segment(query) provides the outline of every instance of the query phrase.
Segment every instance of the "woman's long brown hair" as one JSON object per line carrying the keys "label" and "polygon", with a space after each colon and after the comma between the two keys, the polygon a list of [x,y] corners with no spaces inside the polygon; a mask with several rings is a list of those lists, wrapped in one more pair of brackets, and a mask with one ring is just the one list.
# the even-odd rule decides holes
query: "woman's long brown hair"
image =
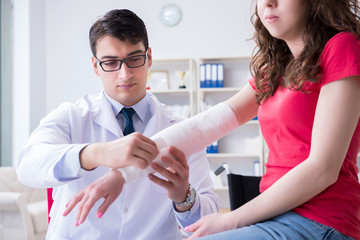
{"label": "woman's long brown hair", "polygon": [[325,45],[331,37],[340,32],[351,32],[360,37],[359,8],[359,4],[358,0],[307,0],[305,4],[308,4],[309,17],[303,37],[305,44],[303,51],[296,60],[287,45],[283,40],[272,37],[260,20],[257,11],[257,6],[251,20],[255,28],[255,32],[253,38],[257,45],[254,50],[250,65],[250,69],[255,79],[256,86],[258,90],[257,96],[257,100],[259,104],[274,94],[277,88],[282,85],[292,89],[302,91],[303,86],[306,81],[317,82],[320,77],[320,64],[319,59]]}

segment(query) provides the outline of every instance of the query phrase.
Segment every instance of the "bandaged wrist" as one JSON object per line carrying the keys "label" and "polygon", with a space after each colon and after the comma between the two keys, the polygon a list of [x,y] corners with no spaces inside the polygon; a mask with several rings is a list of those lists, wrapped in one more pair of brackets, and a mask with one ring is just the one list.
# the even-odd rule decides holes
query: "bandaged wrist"
{"label": "bandaged wrist", "polygon": [[[156,143],[159,150],[160,151],[154,161],[162,165],[160,160],[163,155],[166,154],[169,146],[173,146],[182,151],[186,157],[189,157],[190,155],[200,151],[215,141],[221,138],[240,125],[236,115],[229,104],[230,103],[224,102],[190,118],[175,124],[159,132],[150,138]],[[144,171],[133,166],[124,168],[120,169],[126,182],[130,182],[135,181],[146,176],[155,171],[149,166]]]}

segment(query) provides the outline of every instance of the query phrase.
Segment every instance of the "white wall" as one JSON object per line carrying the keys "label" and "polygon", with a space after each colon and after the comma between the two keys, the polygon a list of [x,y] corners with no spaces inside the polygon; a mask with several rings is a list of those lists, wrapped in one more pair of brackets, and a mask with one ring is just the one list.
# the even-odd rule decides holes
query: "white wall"
{"label": "white wall", "polygon": [[135,0],[129,1],[109,0],[105,1],[91,0],[77,1],[69,0],[55,1],[46,1],[46,35],[47,83],[47,110],[52,109],[65,100],[73,101],[85,93],[96,92],[101,88],[100,82],[93,72],[90,62],[91,53],[88,41],[88,31],[95,18],[114,8],[129,8],[142,18],[147,26],[150,44],[153,49],[153,58],[190,58],[228,56],[249,56],[251,47],[251,41],[246,41],[251,35],[250,31],[251,25],[249,20],[251,0],[242,1],[236,0],[221,1],[215,0],[192,0],[174,1],[182,8],[183,18],[179,25],[171,28],[162,26],[159,19],[160,9],[169,1],[159,0]]}
{"label": "white wall", "polygon": [[[14,0],[14,23],[18,22],[15,34],[15,46],[14,65],[19,67],[21,63],[25,61],[25,72],[14,76],[15,86],[20,87],[14,89],[14,98],[21,97],[14,102],[14,109],[22,109],[27,114],[25,118],[17,120],[22,114],[18,111],[14,114],[14,130],[23,125],[21,132],[15,130],[14,142],[14,158],[16,158],[29,134],[37,125],[39,121],[44,115],[64,101],[74,101],[86,93],[94,93],[101,90],[101,82],[93,72],[91,65],[91,53],[88,40],[88,30],[97,17],[114,8],[127,8],[133,11],[144,20],[148,30],[149,40],[154,59],[181,58],[195,58],[250,56],[254,45],[251,40],[252,28],[250,21],[250,10],[252,0],[180,0],[108,0],[104,1],[92,0]],[[182,10],[183,16],[181,22],[176,26],[171,28],[162,26],[159,17],[161,8],[168,3],[176,3]],[[21,17],[15,13],[23,12]],[[25,49],[15,51],[20,47]],[[20,97],[18,90],[22,92]]]}
{"label": "white wall", "polygon": [[26,0],[14,0],[13,11],[14,43],[13,72],[13,124],[12,128],[13,136],[13,142],[12,146],[13,150],[13,163],[19,153],[19,150],[23,147],[30,131],[30,106],[29,102],[30,96],[30,65],[29,28],[29,2]]}
{"label": "white wall", "polygon": [[1,119],[0,128],[1,135],[0,140],[1,145],[0,150],[0,162],[1,166],[8,166],[12,164],[12,115],[13,111],[12,106],[12,92],[11,90],[13,85],[12,80],[13,69],[12,64],[12,59],[13,52],[11,47],[13,39],[12,18],[13,14],[12,9],[13,9],[11,0],[1,0],[0,5],[1,30],[0,39],[1,48],[0,51],[0,76],[1,80],[0,95],[0,115]]}

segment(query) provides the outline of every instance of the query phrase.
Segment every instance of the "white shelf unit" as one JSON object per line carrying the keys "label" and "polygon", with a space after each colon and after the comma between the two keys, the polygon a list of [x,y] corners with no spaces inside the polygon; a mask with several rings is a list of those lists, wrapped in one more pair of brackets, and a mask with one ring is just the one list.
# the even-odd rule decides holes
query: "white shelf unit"
{"label": "white shelf unit", "polygon": [[[240,57],[238,58],[217,58],[199,59],[198,68],[197,96],[198,110],[200,112],[219,103],[228,99],[239,91],[246,85],[251,77],[249,67],[250,61],[250,57]],[[264,171],[264,142],[259,125],[258,120],[252,120],[238,128],[219,140],[218,147],[218,153],[207,155],[209,161],[210,169],[214,170],[222,164],[227,163],[233,173],[245,175],[263,175]],[[220,63],[224,64],[224,88],[200,88],[200,64],[215,64]],[[215,191],[219,196],[219,206],[226,209],[230,207],[226,172],[218,175],[221,179],[222,186],[215,186]],[[256,174],[254,170],[255,163],[259,164],[259,170]]]}
{"label": "white shelf unit", "polygon": [[200,88],[200,69],[198,69],[198,80],[197,84],[198,92],[198,100],[197,98],[198,108],[199,112],[203,111],[202,102],[206,100],[206,103],[210,105],[214,105],[220,102],[228,99],[239,91],[243,88],[251,77],[249,69],[250,57],[241,57],[237,58],[233,57],[234,58],[207,58],[199,59],[198,68],[202,64],[211,64],[220,63],[224,64],[224,87],[220,88]]}
{"label": "white shelf unit", "polygon": [[[155,90],[157,89],[151,89],[151,79],[150,82],[150,90],[161,102],[170,106],[176,106],[178,105],[182,107],[187,106],[189,107],[189,114],[183,116],[188,117],[194,115],[196,112],[196,84],[195,84],[197,76],[197,67],[196,63],[194,59],[160,59],[155,61],[154,59],[151,67],[148,71],[155,72],[159,72],[166,71],[168,75],[168,80],[167,89]],[[180,89],[179,87],[180,83],[180,79],[176,72],[178,71],[186,71],[187,73],[184,79],[186,88]]]}

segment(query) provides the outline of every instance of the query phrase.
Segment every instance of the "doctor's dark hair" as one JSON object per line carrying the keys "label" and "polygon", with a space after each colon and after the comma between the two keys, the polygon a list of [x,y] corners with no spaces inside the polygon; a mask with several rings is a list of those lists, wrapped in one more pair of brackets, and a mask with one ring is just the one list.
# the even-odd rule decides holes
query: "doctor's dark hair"
{"label": "doctor's dark hair", "polygon": [[134,44],[141,42],[144,44],[146,51],[148,48],[148,37],[146,28],[144,23],[136,14],[129,10],[125,9],[116,9],[108,12],[102,17],[95,22],[90,29],[89,34],[89,38],[91,50],[94,56],[96,57],[96,47],[97,41],[101,38],[106,35],[116,38],[124,42],[129,41]]}
{"label": "doctor's dark hair", "polygon": [[[321,76],[320,57],[323,50],[329,39],[338,33],[343,32],[350,32],[359,38],[360,36],[360,15],[359,0],[302,0],[307,6],[307,23],[303,38],[305,45],[301,54],[295,60],[285,41],[272,37],[260,20],[256,8],[251,20],[254,26],[255,30],[253,37],[256,43],[257,47],[254,51],[251,61],[250,67],[252,74],[255,78],[256,86],[258,90],[257,99],[258,103],[265,101],[268,97],[272,96],[276,90],[281,85],[296,90],[305,91],[303,87],[306,81],[313,82],[318,82]],[[284,80],[280,81],[281,77]]]}

